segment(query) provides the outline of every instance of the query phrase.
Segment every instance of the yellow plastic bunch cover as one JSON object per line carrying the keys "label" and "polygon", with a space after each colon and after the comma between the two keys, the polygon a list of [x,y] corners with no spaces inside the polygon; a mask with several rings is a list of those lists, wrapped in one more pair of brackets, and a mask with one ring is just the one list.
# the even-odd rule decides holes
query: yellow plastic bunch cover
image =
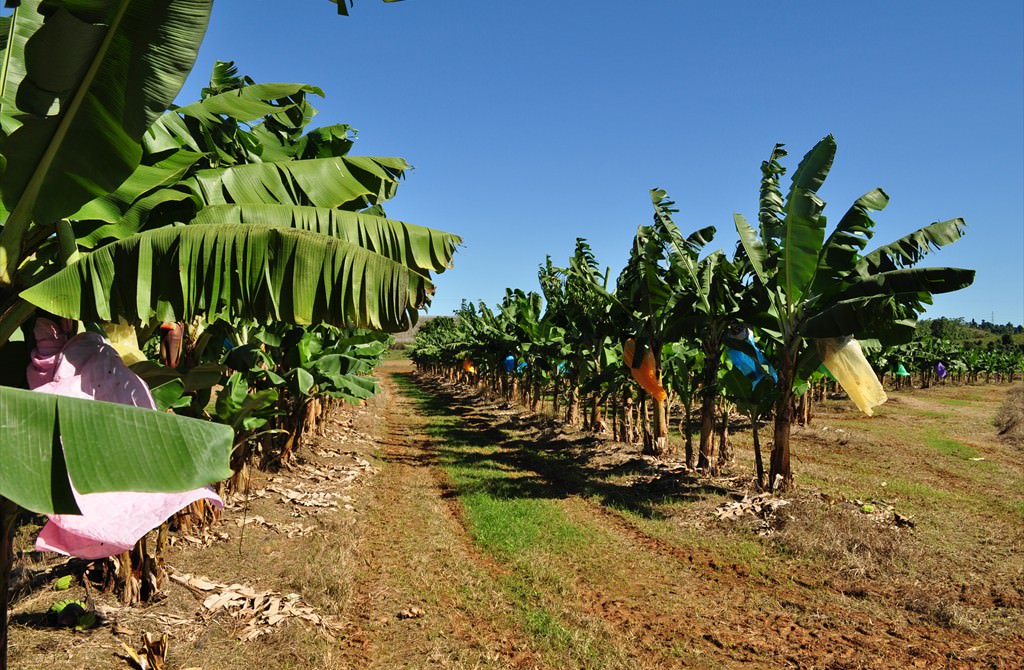
{"label": "yellow plastic bunch cover", "polygon": [[121,357],[125,365],[131,365],[135,363],[147,360],[145,354],[140,350],[134,327],[122,319],[117,323],[104,323],[104,329],[107,339]]}
{"label": "yellow plastic bunch cover", "polygon": [[869,416],[873,415],[873,408],[886,402],[887,396],[876,375],[864,355],[859,343],[852,337],[845,338],[829,338],[816,341],[817,350],[825,366],[846,392],[859,409]]}

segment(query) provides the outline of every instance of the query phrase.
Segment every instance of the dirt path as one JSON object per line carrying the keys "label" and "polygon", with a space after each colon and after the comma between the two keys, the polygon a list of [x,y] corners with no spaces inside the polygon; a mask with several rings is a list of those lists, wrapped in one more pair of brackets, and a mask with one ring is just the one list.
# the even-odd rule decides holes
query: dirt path
{"label": "dirt path", "polygon": [[[49,628],[40,617],[55,597],[83,597],[80,587],[56,595],[43,588],[20,600],[12,646],[13,668],[130,667],[118,658],[122,641],[135,641],[143,630],[169,633],[168,669],[263,667],[267,670],[399,668],[503,669],[820,668],[1018,668],[1024,651],[1022,604],[1015,586],[1002,591],[1004,628],[993,632],[955,623],[968,609],[952,611],[944,624],[922,583],[920,599],[908,605],[891,582],[833,574],[798,557],[767,552],[750,529],[733,531],[706,525],[714,506],[730,497],[729,482],[695,478],[672,463],[646,460],[629,448],[558,430],[528,414],[482,398],[475,391],[417,379],[406,361],[390,361],[378,372],[383,392],[365,407],[328,417],[320,436],[307,441],[293,470],[255,476],[250,500],[230,504],[221,523],[199,538],[182,535],[165,559],[179,574],[201,576],[226,588],[247,588],[312,608],[316,616],[261,624],[251,640],[251,612],[207,607],[209,595],[170,585],[165,600],[143,609],[122,609],[108,596],[94,594],[104,615],[103,626],[83,634]],[[877,531],[884,543],[898,536]]]}
{"label": "dirt path", "polygon": [[350,630],[346,631],[344,660],[351,668],[473,667],[524,668],[536,666],[536,656],[528,642],[509,627],[509,603],[491,576],[496,566],[490,565],[477,553],[457,518],[436,465],[432,438],[423,433],[424,421],[408,398],[396,393],[390,375],[391,364],[381,374],[383,393],[376,401],[382,437],[378,440],[379,474],[366,492],[369,506],[357,550],[359,568],[353,581],[352,595],[342,614],[349,619]]}
{"label": "dirt path", "polygon": [[[702,546],[679,546],[647,532],[635,520],[587,495],[586,475],[563,460],[544,457],[545,445],[533,441],[537,434],[518,431],[507,410],[451,389],[434,388],[433,412],[458,415],[460,435],[471,445],[453,458],[450,446],[439,445],[449,469],[485,459],[492,463],[505,495],[537,496],[553,503],[558,519],[581,530],[586,541],[559,551],[532,550],[525,554],[531,564],[526,568],[517,555],[497,553],[513,574],[521,573],[529,584],[555,582],[555,593],[540,593],[539,599],[586,652],[539,643],[543,664],[555,667],[727,667],[859,668],[864,667],[1013,667],[1024,648],[1020,634],[999,642],[934,625],[919,614],[863,599],[873,591],[869,584],[844,593],[842,584],[829,585],[828,575],[808,575],[805,582],[799,574],[751,574],[745,566]],[[429,412],[432,404],[421,399],[417,409]],[[387,383],[393,389],[395,370],[390,370]],[[508,479],[518,482],[510,494]],[[457,495],[466,487],[454,486]]]}

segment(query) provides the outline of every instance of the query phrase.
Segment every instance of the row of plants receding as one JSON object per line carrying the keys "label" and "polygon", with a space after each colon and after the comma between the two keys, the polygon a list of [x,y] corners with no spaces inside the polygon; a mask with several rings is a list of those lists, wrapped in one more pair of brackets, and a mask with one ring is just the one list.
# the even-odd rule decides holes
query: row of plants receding
{"label": "row of plants receding", "polygon": [[[386,218],[384,209],[408,166],[402,158],[349,156],[356,134],[346,123],[310,128],[317,86],[289,83],[259,84],[239,74],[230,63],[218,63],[199,101],[181,106],[172,105],[192,68],[212,11],[212,0],[140,0],[79,3],[21,0],[0,22],[4,68],[0,74],[0,456],[0,636],[0,670],[6,669],[8,585],[15,528],[30,513],[82,519],[86,496],[118,492],[162,494],[242,485],[246,465],[288,462],[325,402],[365,399],[376,387],[366,375],[379,360],[389,333],[407,329],[433,293],[431,274],[450,267],[459,236]],[[94,333],[106,333],[138,358],[127,377]],[[94,357],[110,363],[104,372],[136,391],[123,393],[81,375]],[[144,545],[119,561],[120,576],[128,585],[147,561]],[[26,387],[52,390],[78,377],[72,396],[30,392]],[[52,375],[43,383],[24,374],[30,362]]]}
{"label": "row of plants receding", "polygon": [[[915,267],[926,254],[955,241],[966,231],[963,219],[932,223],[893,242],[867,251],[876,225],[870,214],[887,206],[888,195],[876,188],[855,201],[831,231],[826,231],[825,204],[817,194],[832,165],[837,145],[828,135],[804,156],[784,197],[781,189],[783,145],[776,145],[762,166],[756,229],[739,213],[734,218],[740,241],[732,254],[710,248],[716,229],[708,226],[685,235],[673,220],[677,211],[663,190],[652,189],[653,223],[638,227],[627,263],[612,287],[585,240],[579,239],[566,267],[555,266],[549,256],[539,271],[540,292],[509,289],[496,308],[464,302],[454,318],[440,317],[423,326],[411,347],[411,356],[422,371],[477,380],[537,411],[546,395],[556,416],[564,406],[566,422],[594,431],[606,430],[609,419],[615,439],[641,439],[647,454],[665,454],[672,405],[680,406],[687,465],[715,473],[724,454],[730,406],[749,417],[753,430],[757,482],[762,489],[779,490],[791,486],[790,433],[793,421],[809,419],[812,401],[841,385],[865,412],[886,399],[880,381],[902,361],[916,369],[944,361],[959,373],[960,366],[928,342],[914,341],[916,321],[934,294],[963,289],[973,281],[973,270]],[[1022,368],[1020,352],[964,351],[972,357],[963,370],[998,370],[1007,379]],[[773,422],[769,469],[763,467],[758,426],[765,419]],[[701,431],[695,448],[688,425],[695,415]],[[880,366],[874,371],[864,352]]]}
{"label": "row of plants receding", "polygon": [[869,352],[868,357],[873,367],[884,381],[897,389],[911,388],[915,382],[922,388],[937,383],[961,384],[982,382],[1009,383],[1020,377],[1024,368],[1024,344],[1001,341],[991,341],[985,344],[954,338],[938,337],[921,332],[913,341],[897,346],[882,348]]}

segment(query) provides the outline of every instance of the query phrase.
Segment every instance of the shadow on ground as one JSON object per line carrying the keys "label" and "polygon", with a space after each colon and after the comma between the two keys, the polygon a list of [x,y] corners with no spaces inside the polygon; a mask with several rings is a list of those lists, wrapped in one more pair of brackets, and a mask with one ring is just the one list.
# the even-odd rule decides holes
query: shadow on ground
{"label": "shadow on ground", "polygon": [[615,443],[593,435],[561,433],[551,420],[486,400],[475,391],[469,391],[408,372],[394,374],[393,379],[404,394],[415,402],[420,413],[429,418],[455,417],[456,422],[432,421],[430,431],[442,444],[431,452],[436,464],[484,474],[469,477],[448,494],[458,496],[481,492],[497,498],[563,498],[575,495],[593,500],[607,507],[630,512],[646,518],[663,518],[665,505],[732,495],[732,491],[699,478],[685,470],[642,458],[634,446]]}

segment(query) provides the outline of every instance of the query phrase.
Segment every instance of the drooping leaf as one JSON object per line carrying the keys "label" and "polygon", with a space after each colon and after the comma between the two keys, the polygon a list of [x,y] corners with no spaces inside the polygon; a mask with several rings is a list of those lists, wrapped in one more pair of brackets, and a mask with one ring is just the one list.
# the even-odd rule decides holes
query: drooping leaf
{"label": "drooping leaf", "polygon": [[955,291],[967,287],[973,282],[975,271],[957,268],[907,268],[874,274],[864,278],[860,278],[835,296],[836,300],[879,296],[880,295],[895,296],[905,294],[936,294]]}
{"label": "drooping leaf", "polygon": [[128,209],[142,196],[158,188],[175,184],[195,165],[203,158],[203,154],[181,149],[152,165],[140,165],[133,172],[115,191],[87,203],[70,217],[77,222],[86,221],[99,221],[110,223],[118,222]]}
{"label": "drooping leaf", "polygon": [[178,115],[194,118],[203,122],[217,122],[223,117],[245,122],[261,119],[267,115],[282,112],[282,105],[271,102],[281,99],[285,99],[300,92],[310,93],[323,96],[323,91],[318,87],[306,84],[290,83],[269,83],[265,84],[252,84],[206,97],[198,101],[176,108],[164,115]]}
{"label": "drooping leaf", "polygon": [[342,156],[338,157],[270,163],[253,163],[199,171],[188,183],[193,194],[205,205],[222,205],[235,203],[309,205],[320,207],[356,210],[388,199],[393,195],[399,177],[408,166],[399,159]]}
{"label": "drooping leaf", "polygon": [[231,475],[228,463],[232,434],[228,428],[207,422],[119,404],[57,396],[0,386],[0,425],[4,425],[4,438],[0,443],[0,495],[38,513],[76,513],[78,509],[71,494],[69,478],[81,493],[124,490],[173,492],[189,490],[221,480]]}
{"label": "drooping leaf", "polygon": [[224,224],[165,228],[145,232],[82,255],[80,260],[21,293],[21,298],[55,314],[75,319],[109,321],[117,314],[137,323],[155,318],[171,322],[189,319],[196,314],[221,314],[224,319],[251,318],[263,323],[278,321],[300,324],[325,322],[348,327],[366,327],[381,330],[404,330],[416,316],[415,310],[425,305],[433,288],[430,280],[387,258],[341,240],[306,231],[265,226]]}
{"label": "drooping leaf", "polygon": [[915,231],[891,243],[878,248],[864,256],[857,265],[857,271],[862,275],[888,271],[911,266],[927,254],[951,243],[962,237],[966,230],[966,224],[963,219],[957,218],[940,222],[936,222]]}
{"label": "drooping leaf", "polygon": [[454,252],[461,239],[458,235],[367,214],[307,206],[269,205],[221,205],[204,208],[193,220],[192,224],[231,223],[292,227],[319,233],[342,239],[396,261],[421,274],[429,272],[442,272],[451,266]]}
{"label": "drooping leaf", "polygon": [[975,271],[955,268],[911,268],[877,274],[857,281],[833,297],[824,309],[810,316],[801,326],[801,333],[808,337],[824,338],[854,335],[858,337],[883,339],[887,344],[908,339],[913,335],[913,322],[910,322],[909,333],[903,322],[906,318],[916,316],[931,300],[931,295],[958,290],[972,284]]}

